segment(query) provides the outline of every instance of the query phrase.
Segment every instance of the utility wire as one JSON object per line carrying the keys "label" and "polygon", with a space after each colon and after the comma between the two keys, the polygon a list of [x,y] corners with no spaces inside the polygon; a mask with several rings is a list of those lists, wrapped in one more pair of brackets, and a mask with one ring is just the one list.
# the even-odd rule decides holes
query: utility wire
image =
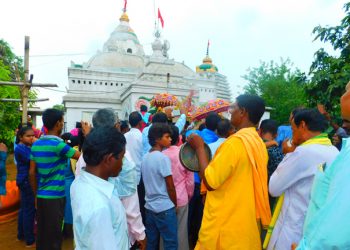
{"label": "utility wire", "polygon": [[32,65],[31,68],[39,67],[42,66],[58,62],[65,60],[64,58],[59,58],[61,59],[52,60],[48,62],[41,63]]}
{"label": "utility wire", "polygon": [[75,56],[82,55],[86,55],[89,53],[73,53],[69,54],[44,54],[32,55],[29,57],[52,57],[67,56]]}
{"label": "utility wire", "polygon": [[[69,54],[45,54],[31,55],[28,57],[53,57],[68,56],[74,56],[83,55],[87,55],[90,53],[69,53],[71,54],[67,53]],[[18,56],[19,57],[23,58],[25,56],[20,56],[22,55]]]}
{"label": "utility wire", "polygon": [[48,90],[49,90],[58,92],[74,94],[81,95],[85,95],[89,93],[90,92],[94,94],[95,95],[108,94],[117,93],[125,89],[126,87],[122,89],[115,91],[98,91],[98,93],[90,91],[86,92],[76,92],[73,90],[72,90],[69,92],[62,90],[53,89],[45,87],[41,87]]}

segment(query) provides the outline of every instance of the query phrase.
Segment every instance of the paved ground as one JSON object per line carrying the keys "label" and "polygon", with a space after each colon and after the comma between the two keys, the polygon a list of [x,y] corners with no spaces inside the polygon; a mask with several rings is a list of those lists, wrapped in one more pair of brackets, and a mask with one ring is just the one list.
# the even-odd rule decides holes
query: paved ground
{"label": "paved ground", "polygon": [[[25,242],[19,241],[17,241],[17,220],[15,217],[15,219],[6,223],[2,224],[0,224],[0,249],[3,250],[10,250],[31,249],[35,249],[33,248],[26,248],[25,246]],[[16,168],[12,161],[12,156],[9,156],[7,167],[7,175],[8,173],[7,179],[10,180],[15,180],[16,176]],[[65,240],[64,240],[62,249],[65,250],[72,250],[74,249],[73,245],[73,241],[71,239],[67,239]]]}

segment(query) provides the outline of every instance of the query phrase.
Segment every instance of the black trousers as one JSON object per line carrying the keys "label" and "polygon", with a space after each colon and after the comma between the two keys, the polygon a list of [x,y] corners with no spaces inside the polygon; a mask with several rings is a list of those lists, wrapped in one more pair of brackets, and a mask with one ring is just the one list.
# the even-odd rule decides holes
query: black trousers
{"label": "black trousers", "polygon": [[197,242],[198,238],[199,231],[201,226],[202,219],[204,206],[202,201],[202,197],[200,193],[200,185],[199,183],[195,183],[194,193],[192,198],[191,199],[189,204],[188,225],[189,241],[190,245],[194,248]]}
{"label": "black trousers", "polygon": [[37,233],[36,250],[61,250],[62,240],[62,228],[64,216],[65,198],[49,199],[37,198]]}
{"label": "black trousers", "polygon": [[141,177],[139,185],[137,185],[137,190],[139,199],[140,213],[141,211],[142,221],[145,226],[146,211],[145,213],[145,189],[142,177]]}

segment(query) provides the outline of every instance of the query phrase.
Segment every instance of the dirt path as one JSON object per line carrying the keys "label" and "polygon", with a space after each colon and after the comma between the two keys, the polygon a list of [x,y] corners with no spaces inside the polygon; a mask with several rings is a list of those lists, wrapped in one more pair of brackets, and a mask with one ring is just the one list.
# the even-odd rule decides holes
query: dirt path
{"label": "dirt path", "polygon": [[[15,219],[11,221],[3,224],[0,224],[0,249],[3,250],[12,250],[31,249],[35,249],[33,248],[26,248],[25,246],[25,242],[21,241],[17,241],[17,219]],[[13,163],[13,157],[11,154],[8,158],[6,169],[7,169],[7,179],[10,180],[15,180],[16,178],[16,168],[14,164]],[[71,239],[66,239],[63,241],[63,245],[62,250],[72,250],[74,249],[73,244],[73,240]]]}

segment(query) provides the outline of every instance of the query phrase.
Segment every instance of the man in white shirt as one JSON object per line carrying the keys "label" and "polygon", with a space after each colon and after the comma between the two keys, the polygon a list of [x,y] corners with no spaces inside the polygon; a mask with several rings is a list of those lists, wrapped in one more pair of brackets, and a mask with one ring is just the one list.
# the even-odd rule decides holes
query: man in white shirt
{"label": "man in white shirt", "polygon": [[114,192],[114,185],[108,181],[108,177],[115,177],[119,175],[122,167],[122,162],[125,152],[125,146],[126,142],[124,136],[115,128],[110,128],[102,127],[91,131],[84,142],[83,148],[84,154],[83,156],[87,166],[81,170],[80,176],[73,181],[71,188],[71,200],[73,215],[73,219],[74,239],[77,250],[89,249],[110,250],[129,250],[128,232],[124,207],[119,198]]}
{"label": "man in white shirt", "polygon": [[284,199],[282,207],[268,246],[269,250],[275,249],[282,250],[290,250],[293,243],[299,242],[302,236],[303,227],[306,213],[310,200],[311,187],[316,173],[320,165],[325,164],[330,165],[339,153],[337,149],[332,145],[327,135],[322,133],[328,126],[324,117],[317,109],[305,109],[296,113],[292,120],[293,140],[293,144],[297,146],[294,152],[287,154],[270,178],[269,187],[270,194],[275,197],[282,195],[284,192]]}
{"label": "man in white shirt", "polygon": [[137,184],[139,184],[141,176],[141,169],[142,153],[143,149],[142,144],[142,134],[140,130],[142,126],[142,117],[140,113],[136,111],[133,111],[129,116],[129,123],[131,127],[131,129],[126,133],[124,135],[126,139],[127,144],[126,145],[126,150],[129,151],[132,160],[135,164],[136,166],[137,180]]}
{"label": "man in white shirt", "polygon": [[[128,144],[127,143],[125,156],[123,160],[122,170],[119,176],[109,178],[110,183],[114,184],[114,193],[118,195],[124,205],[128,226],[130,244],[133,245],[137,241],[141,250],[145,248],[146,240],[145,228],[143,224],[140,209],[138,195],[136,191],[137,185],[139,178],[137,175],[137,168],[140,169],[133,160],[132,153],[127,148]],[[116,118],[113,111],[110,109],[100,109],[94,114],[92,122],[95,130],[104,127],[113,128],[116,122]],[[86,164],[83,157],[81,155],[76,165],[76,176],[79,176],[82,168],[84,168]],[[138,132],[132,129],[132,133]],[[89,129],[87,129],[86,133],[89,133]],[[142,136],[141,134],[141,143],[142,142]],[[142,148],[142,143],[139,144]]]}
{"label": "man in white shirt", "polygon": [[[129,123],[131,128],[128,132],[124,134],[127,143],[126,146],[126,150],[129,154],[131,160],[135,163],[136,177],[136,182],[139,186],[141,176],[141,172],[142,150],[143,152],[142,143],[142,134],[140,130],[142,126],[142,117],[140,113],[134,110],[129,116]],[[140,208],[138,192],[135,192],[132,196],[122,199],[123,204],[127,211],[128,226],[129,232],[129,238],[132,246],[136,241],[141,245],[144,243],[146,235],[145,234],[145,228],[142,219]]]}
{"label": "man in white shirt", "polygon": [[[324,166],[320,168],[316,176],[311,196],[311,201],[308,210],[304,227],[303,238],[298,245],[298,250],[320,249],[324,250],[341,249],[350,249],[350,219],[349,215],[350,207],[349,197],[350,183],[350,170],[349,166],[350,158],[350,138],[344,138],[342,148],[340,153],[334,161],[332,165]],[[346,93],[340,98],[341,113],[343,121],[343,126],[346,131],[350,132],[350,82],[346,87]]]}

